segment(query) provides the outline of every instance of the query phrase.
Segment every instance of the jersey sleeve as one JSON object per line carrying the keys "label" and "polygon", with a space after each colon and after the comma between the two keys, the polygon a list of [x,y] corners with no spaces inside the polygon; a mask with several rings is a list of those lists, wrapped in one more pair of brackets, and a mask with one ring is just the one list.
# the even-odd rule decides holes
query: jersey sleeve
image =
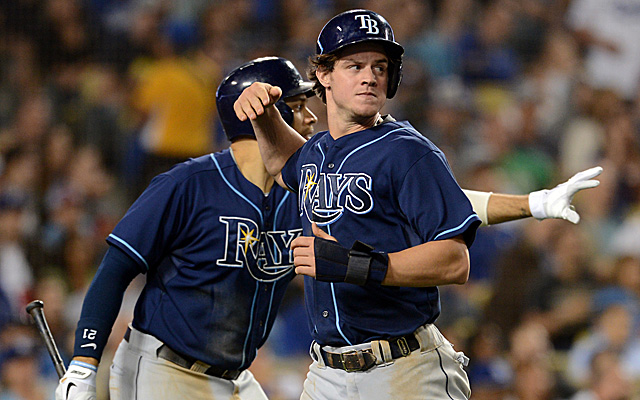
{"label": "jersey sleeve", "polygon": [[139,267],[133,259],[115,247],[109,247],[85,296],[75,335],[74,356],[92,357],[100,360],[115,321],[121,308],[124,292],[134,278],[141,272]]}
{"label": "jersey sleeve", "polygon": [[471,246],[475,238],[475,232],[480,223],[480,219],[474,212],[469,201],[456,181],[444,156],[436,151],[432,151],[423,156],[408,169],[399,192],[399,201],[401,210],[405,214],[413,228],[421,237],[424,242],[451,238],[462,234],[466,242],[467,246]]}
{"label": "jersey sleeve", "polygon": [[185,207],[184,197],[176,180],[168,174],[161,174],[153,179],[149,186],[133,204],[108,237],[107,242],[125,252],[140,265],[144,271],[149,270],[150,266],[156,265],[170,249],[171,244],[183,225],[188,211]]}
{"label": "jersey sleeve", "polygon": [[298,165],[298,161],[302,150],[305,147],[303,146],[296,151],[287,161],[281,171],[281,174],[283,181],[289,190],[295,193],[298,193],[299,183],[298,178],[299,180],[300,169]]}

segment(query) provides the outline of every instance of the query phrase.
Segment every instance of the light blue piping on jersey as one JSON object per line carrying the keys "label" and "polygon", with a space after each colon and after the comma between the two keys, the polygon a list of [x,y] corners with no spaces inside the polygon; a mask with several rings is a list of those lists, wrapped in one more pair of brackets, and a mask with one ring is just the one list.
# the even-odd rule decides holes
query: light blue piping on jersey
{"label": "light blue piping on jersey", "polygon": [[461,224],[454,228],[449,229],[440,233],[441,234],[436,235],[434,239],[432,240],[436,240],[441,236],[453,231],[457,230],[466,224],[469,220],[475,216],[476,218],[477,216],[477,214],[473,213],[462,222]]}
{"label": "light blue piping on jersey", "polygon": [[377,142],[378,141],[383,139],[392,133],[397,131],[400,130],[407,129],[405,128],[397,128],[395,129],[390,131],[378,138],[369,142],[365,143],[353,150],[344,158],[336,172],[340,171],[343,165],[349,157],[358,151],[365,147]]}
{"label": "light blue piping on jersey", "polygon": [[264,225],[264,219],[261,210],[245,196],[232,185],[231,184],[224,175],[214,155],[210,153],[210,156],[217,168],[221,177],[228,187],[255,209],[258,213],[260,217],[261,221],[261,225]]}
{"label": "light blue piping on jersey", "polygon": [[122,239],[113,234],[109,234],[109,238],[110,237],[123,245],[128,249],[141,260],[144,264],[148,272],[149,266],[146,260],[131,246],[125,241]]}

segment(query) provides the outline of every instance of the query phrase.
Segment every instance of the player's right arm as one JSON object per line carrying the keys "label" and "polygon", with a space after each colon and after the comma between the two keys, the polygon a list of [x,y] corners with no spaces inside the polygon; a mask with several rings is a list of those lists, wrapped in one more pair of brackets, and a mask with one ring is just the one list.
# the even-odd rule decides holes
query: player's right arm
{"label": "player's right arm", "polygon": [[234,105],[235,114],[241,121],[250,120],[254,129],[263,161],[268,171],[280,186],[286,188],[281,176],[281,172],[286,162],[305,142],[304,138],[284,121],[277,108],[273,106],[283,93],[279,87],[260,82],[256,82],[243,91]]}

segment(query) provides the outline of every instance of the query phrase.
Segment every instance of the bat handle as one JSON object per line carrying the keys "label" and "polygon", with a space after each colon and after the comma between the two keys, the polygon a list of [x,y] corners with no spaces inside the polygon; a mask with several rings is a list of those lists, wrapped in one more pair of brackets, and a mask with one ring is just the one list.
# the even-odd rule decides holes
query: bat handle
{"label": "bat handle", "polygon": [[35,300],[26,305],[26,311],[31,315],[46,346],[59,378],[62,378],[66,371],[63,360],[60,355],[54,339],[46,320],[43,309],[44,303],[40,300]]}

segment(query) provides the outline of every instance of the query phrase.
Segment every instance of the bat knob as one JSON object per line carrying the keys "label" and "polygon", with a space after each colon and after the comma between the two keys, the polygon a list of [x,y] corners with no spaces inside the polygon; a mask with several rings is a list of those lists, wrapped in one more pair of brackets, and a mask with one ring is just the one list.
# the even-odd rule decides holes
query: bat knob
{"label": "bat knob", "polygon": [[32,310],[36,308],[43,308],[44,304],[43,305],[43,301],[39,300],[34,300],[27,305],[26,308],[27,313],[31,313]]}

